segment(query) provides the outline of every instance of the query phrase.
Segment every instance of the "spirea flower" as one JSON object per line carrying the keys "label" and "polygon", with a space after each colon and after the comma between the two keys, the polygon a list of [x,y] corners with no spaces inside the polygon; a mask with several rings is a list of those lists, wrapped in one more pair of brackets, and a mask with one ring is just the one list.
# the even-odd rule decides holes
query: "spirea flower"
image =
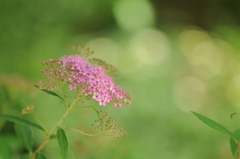
{"label": "spirea flower", "polygon": [[[57,89],[64,84],[68,84],[68,89],[76,91],[76,98],[90,98],[94,99],[99,102],[99,105],[111,104],[115,107],[122,107],[122,103],[131,104],[130,100],[131,98],[129,93],[122,89],[122,87],[115,84],[113,78],[107,74],[103,67],[88,62],[86,58],[79,55],[71,55],[67,56],[64,56],[59,59],[51,59],[47,61],[41,62],[48,67],[42,70],[43,75],[49,79],[47,80],[40,80],[38,83],[40,89],[53,90]],[[99,60],[101,63],[106,64]],[[93,60],[96,61],[96,59]]]}

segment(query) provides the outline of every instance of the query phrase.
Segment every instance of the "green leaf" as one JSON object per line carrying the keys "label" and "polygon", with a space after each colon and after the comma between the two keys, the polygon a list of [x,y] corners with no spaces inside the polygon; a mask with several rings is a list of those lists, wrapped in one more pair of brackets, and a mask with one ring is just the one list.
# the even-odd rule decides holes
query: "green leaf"
{"label": "green leaf", "polygon": [[38,152],[36,152],[35,155],[35,159],[47,159],[42,153]]}
{"label": "green leaf", "polygon": [[229,135],[231,137],[235,139],[236,140],[233,134],[226,128],[220,124],[214,121],[213,120],[206,117],[197,113],[192,111],[193,114],[200,120],[207,125],[219,131]]}
{"label": "green leaf", "polygon": [[[230,137],[229,143],[230,141],[231,151],[233,156],[236,157],[237,155],[238,144],[234,138]],[[240,129],[239,129],[234,132],[233,133],[233,134],[237,140],[238,142],[240,139]]]}
{"label": "green leaf", "polygon": [[34,141],[34,137],[32,129],[28,126],[21,124],[15,123],[14,127],[17,135],[20,140],[22,143],[26,148],[29,152],[32,152],[32,149]]}
{"label": "green leaf", "polygon": [[58,127],[57,133],[57,137],[59,146],[61,151],[62,159],[66,159],[67,157],[68,143],[66,135],[63,129],[59,128]]}
{"label": "green leaf", "polygon": [[[63,101],[64,101],[64,99],[56,93],[55,92],[44,89],[40,89],[42,91],[46,93],[54,96],[57,97]],[[38,86],[36,85],[32,85],[35,87],[39,89]]]}
{"label": "green leaf", "polygon": [[3,119],[14,122],[14,123],[18,123],[26,125],[37,128],[45,132],[43,128],[37,124],[34,123],[29,121],[15,116],[3,114],[0,114],[0,118]]}

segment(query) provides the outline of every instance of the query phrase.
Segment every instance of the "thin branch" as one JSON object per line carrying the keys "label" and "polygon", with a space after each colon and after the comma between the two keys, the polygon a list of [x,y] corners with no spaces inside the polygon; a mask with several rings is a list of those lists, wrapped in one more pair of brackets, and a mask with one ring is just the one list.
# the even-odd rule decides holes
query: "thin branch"
{"label": "thin branch", "polygon": [[78,106],[75,108],[92,108],[96,106],[100,106],[97,104],[93,105],[87,106]]}
{"label": "thin branch", "polygon": [[33,116],[38,122],[42,127],[44,130],[46,134],[47,136],[48,134],[49,133],[47,129],[43,123],[41,121],[36,115],[33,111],[31,113]]}
{"label": "thin branch", "polygon": [[98,134],[100,133],[94,134],[89,134],[84,132],[80,130],[74,129],[70,127],[66,126],[62,126],[62,124],[60,127],[69,129],[70,130],[74,131],[81,134],[88,136],[94,136],[103,135],[102,133]]}

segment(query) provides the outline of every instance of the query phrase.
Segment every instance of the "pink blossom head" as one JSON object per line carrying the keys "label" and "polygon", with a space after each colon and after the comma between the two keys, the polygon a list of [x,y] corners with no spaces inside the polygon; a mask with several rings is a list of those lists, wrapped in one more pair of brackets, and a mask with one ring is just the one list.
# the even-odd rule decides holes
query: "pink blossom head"
{"label": "pink blossom head", "polygon": [[[64,56],[59,59],[60,60],[52,59],[42,62],[43,64],[48,66],[48,68],[42,70],[43,75],[49,79],[45,81],[39,81],[40,88],[47,89],[53,88],[55,89],[60,87],[64,84],[67,84],[70,90],[74,90],[78,92],[76,96],[81,99],[86,97],[94,99],[101,105],[111,104],[115,107],[122,107],[122,103],[131,104],[130,100],[131,98],[129,93],[124,90],[119,86],[115,84],[113,78],[106,73],[104,68],[100,66],[93,64],[89,62],[83,57],[79,55],[70,55],[68,56]],[[99,61],[95,59],[95,61]]]}

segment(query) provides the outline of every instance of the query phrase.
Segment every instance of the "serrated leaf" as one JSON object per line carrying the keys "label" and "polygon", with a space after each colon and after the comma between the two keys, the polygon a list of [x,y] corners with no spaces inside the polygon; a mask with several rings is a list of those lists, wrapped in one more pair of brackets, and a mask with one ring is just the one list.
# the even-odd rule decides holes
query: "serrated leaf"
{"label": "serrated leaf", "polygon": [[32,129],[28,126],[22,124],[16,123],[15,123],[14,127],[17,135],[20,140],[25,147],[29,152],[32,152],[32,149],[34,141],[34,135]]}
{"label": "serrated leaf", "polygon": [[226,128],[220,124],[214,121],[213,120],[206,117],[197,113],[192,111],[193,114],[200,120],[207,125],[215,129],[228,135],[236,140],[233,134]]}
{"label": "serrated leaf", "polygon": [[47,159],[42,153],[38,152],[36,152],[35,155],[35,159]]}
{"label": "serrated leaf", "polygon": [[[230,141],[229,139],[232,154],[235,158],[236,157],[238,152],[237,149],[238,151],[238,144],[235,139],[234,141],[234,138],[230,137]],[[238,142],[240,139],[240,129],[239,129],[235,131],[234,130],[233,134],[237,140]]]}
{"label": "serrated leaf", "polygon": [[15,116],[3,114],[0,114],[0,118],[3,119],[16,123],[18,123],[33,127],[37,128],[45,132],[43,128],[40,126],[34,123],[29,121]]}
{"label": "serrated leaf", "polygon": [[[44,89],[40,89],[42,91],[46,93],[54,96],[57,97],[63,101],[64,101],[64,99],[56,93],[55,92]],[[39,89],[38,86],[36,85],[32,85],[35,87]]]}
{"label": "serrated leaf", "polygon": [[62,159],[66,159],[67,157],[68,143],[66,135],[64,130],[60,128],[58,128],[57,133],[57,137],[59,146],[61,151]]}

